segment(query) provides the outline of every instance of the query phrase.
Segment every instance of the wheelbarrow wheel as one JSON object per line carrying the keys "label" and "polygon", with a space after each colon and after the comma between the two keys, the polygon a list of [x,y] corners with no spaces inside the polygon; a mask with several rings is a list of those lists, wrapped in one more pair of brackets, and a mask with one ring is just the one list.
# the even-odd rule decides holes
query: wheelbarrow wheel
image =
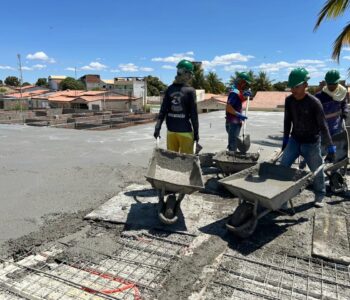
{"label": "wheelbarrow wheel", "polygon": [[252,204],[247,202],[244,202],[239,205],[231,216],[229,220],[229,224],[235,226],[239,226],[245,223],[246,221],[252,217],[253,213],[253,206]]}
{"label": "wheelbarrow wheel", "polygon": [[254,206],[250,203],[244,202],[238,206],[235,211],[230,217],[226,225],[227,229],[235,235],[241,238],[247,238],[252,235],[256,228],[258,220],[254,217],[253,212]]}
{"label": "wheelbarrow wheel", "polygon": [[177,204],[177,200],[175,195],[172,194],[168,196],[165,205],[164,215],[167,219],[171,219],[174,218],[176,205]]}
{"label": "wheelbarrow wheel", "polygon": [[337,194],[340,193],[346,192],[348,189],[348,187],[345,178],[339,173],[341,172],[335,171],[337,172],[333,172],[330,176],[330,187],[332,192]]}

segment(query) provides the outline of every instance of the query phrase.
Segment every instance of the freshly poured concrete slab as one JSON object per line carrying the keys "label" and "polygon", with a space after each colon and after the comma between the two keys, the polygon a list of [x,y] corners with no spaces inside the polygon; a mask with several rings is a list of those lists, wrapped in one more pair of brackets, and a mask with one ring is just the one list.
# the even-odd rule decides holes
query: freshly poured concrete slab
{"label": "freshly poured concrete slab", "polygon": [[198,194],[187,195],[181,204],[181,211],[179,219],[177,223],[172,225],[165,225],[160,222],[158,218],[158,199],[156,191],[148,185],[139,185],[133,184],[87,215],[84,219],[126,224],[144,228],[161,228],[176,232],[184,232],[196,235],[199,234],[199,229],[217,221],[231,214],[233,210],[235,201],[226,199],[221,201],[209,201],[204,199],[204,197]]}
{"label": "freshly poured concrete slab", "polygon": [[321,257],[337,262],[345,264],[350,264],[350,259],[349,236],[347,226],[347,221],[346,217],[342,216],[337,216],[319,213],[320,214],[315,214],[314,219],[313,242],[312,253],[313,255]]}

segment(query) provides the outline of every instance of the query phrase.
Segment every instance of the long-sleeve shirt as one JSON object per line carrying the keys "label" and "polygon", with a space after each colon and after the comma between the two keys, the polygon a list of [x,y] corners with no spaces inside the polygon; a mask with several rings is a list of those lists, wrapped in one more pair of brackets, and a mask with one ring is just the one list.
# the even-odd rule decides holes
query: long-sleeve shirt
{"label": "long-sleeve shirt", "polygon": [[[234,88],[230,93],[227,100],[227,105],[231,105],[234,110],[239,113],[243,112],[242,111],[242,102],[246,100],[243,97],[241,92],[236,88]],[[238,117],[230,113],[226,110],[226,122],[230,123],[241,124],[242,122]]]}
{"label": "long-sleeve shirt", "polygon": [[170,85],[166,91],[160,110],[158,118],[158,123],[160,127],[166,117],[166,123],[168,131],[177,132],[194,132],[194,135],[198,135],[198,116],[196,100],[196,96],[195,89],[187,85],[174,83],[175,84]]}
{"label": "long-sleeve shirt", "polygon": [[289,138],[289,133],[298,143],[313,143],[317,142],[321,135],[324,140],[324,145],[332,145],[332,140],[328,128],[322,106],[319,100],[313,96],[307,93],[303,99],[298,100],[292,95],[288,96],[285,101],[284,128],[284,136]]}
{"label": "long-sleeve shirt", "polygon": [[335,101],[331,96],[326,93],[322,91],[315,95],[320,101],[323,107],[323,108],[328,126],[331,135],[332,135],[338,132],[342,126],[342,117],[347,115],[348,113],[348,109],[345,97],[343,101]]}

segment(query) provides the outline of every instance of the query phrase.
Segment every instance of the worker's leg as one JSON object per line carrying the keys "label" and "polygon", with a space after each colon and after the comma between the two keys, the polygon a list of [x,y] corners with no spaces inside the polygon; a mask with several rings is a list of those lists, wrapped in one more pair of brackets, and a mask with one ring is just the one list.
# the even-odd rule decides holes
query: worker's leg
{"label": "worker's leg", "polygon": [[[323,161],[321,154],[321,149],[320,142],[310,144],[302,144],[301,147],[302,157],[303,155],[305,159],[309,168],[312,172],[317,171],[318,167],[322,165]],[[325,184],[325,179],[323,169],[315,176],[313,186],[315,194],[315,202],[321,203],[326,193]]]}
{"label": "worker's leg", "polygon": [[193,154],[193,146],[194,144],[193,135],[192,133],[188,133],[188,135],[178,134],[179,142],[180,146],[179,148],[180,153]]}
{"label": "worker's leg", "polygon": [[179,152],[180,146],[179,140],[177,134],[174,132],[169,132],[168,130],[167,135],[167,149],[171,151],[178,152]]}
{"label": "worker's leg", "polygon": [[230,123],[226,122],[226,130],[228,134],[228,150],[231,151],[236,151],[237,149],[237,144],[236,139],[238,138],[241,128],[241,124]]}
{"label": "worker's leg", "polygon": [[284,150],[281,161],[281,165],[288,167],[290,167],[300,154],[300,144],[296,142],[293,138],[290,138],[288,143],[285,149]]}

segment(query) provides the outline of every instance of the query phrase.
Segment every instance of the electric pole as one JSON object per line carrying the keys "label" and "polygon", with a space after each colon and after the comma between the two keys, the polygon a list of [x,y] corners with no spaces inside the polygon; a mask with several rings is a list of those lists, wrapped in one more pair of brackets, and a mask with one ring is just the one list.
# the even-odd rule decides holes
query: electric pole
{"label": "electric pole", "polygon": [[19,68],[20,76],[20,109],[22,113],[22,91],[23,77],[22,70],[21,55],[19,54],[17,54]]}

